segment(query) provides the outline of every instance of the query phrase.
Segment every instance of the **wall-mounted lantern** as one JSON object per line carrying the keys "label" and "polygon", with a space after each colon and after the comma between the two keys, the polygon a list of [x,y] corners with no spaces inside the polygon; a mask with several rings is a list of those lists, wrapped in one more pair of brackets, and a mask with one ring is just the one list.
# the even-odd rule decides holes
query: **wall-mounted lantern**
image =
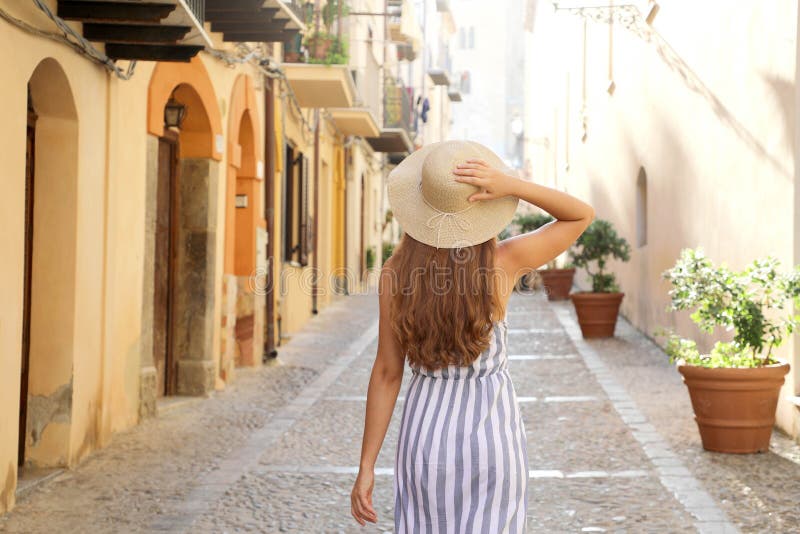
{"label": "wall-mounted lantern", "polygon": [[171,128],[180,128],[186,116],[186,106],[177,101],[171,96],[164,108],[164,122],[166,127]]}

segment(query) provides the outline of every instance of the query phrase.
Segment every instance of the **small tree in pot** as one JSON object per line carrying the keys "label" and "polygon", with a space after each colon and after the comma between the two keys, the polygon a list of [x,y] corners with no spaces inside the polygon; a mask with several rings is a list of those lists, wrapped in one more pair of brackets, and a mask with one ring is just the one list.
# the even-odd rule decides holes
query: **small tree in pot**
{"label": "small tree in pot", "polygon": [[[536,273],[540,278],[546,294],[549,300],[554,301],[567,299],[573,284],[575,269],[570,263],[559,268],[555,259],[547,263],[545,267],[536,271]],[[534,213],[518,215],[515,221],[521,233],[524,233],[536,230],[551,222],[555,219],[547,213]]]}
{"label": "small tree in pot", "polygon": [[674,267],[662,275],[673,284],[670,293],[672,310],[694,310],[690,317],[705,333],[713,333],[719,326],[733,332],[732,341],[717,341],[709,353],[701,354],[695,341],[663,332],[658,334],[668,336],[665,350],[678,368],[688,388],[704,449],[732,453],[748,453],[768,450],[780,390],[790,365],[775,358],[772,351],[797,327],[797,317],[792,315],[780,317],[780,311],[800,294],[800,271],[782,273],[778,271],[779,262],[773,258],[757,260],[741,272],[732,271],[724,266],[716,266],[699,250],[685,249]]}
{"label": "small tree in pot", "polygon": [[610,222],[600,219],[595,219],[578,239],[570,252],[571,260],[575,267],[584,268],[589,276],[592,284],[592,291],[573,293],[570,297],[575,307],[582,333],[584,338],[613,337],[619,309],[624,293],[620,292],[614,274],[606,271],[607,262],[612,258],[627,262],[630,258],[630,245],[626,240],[618,235]]}

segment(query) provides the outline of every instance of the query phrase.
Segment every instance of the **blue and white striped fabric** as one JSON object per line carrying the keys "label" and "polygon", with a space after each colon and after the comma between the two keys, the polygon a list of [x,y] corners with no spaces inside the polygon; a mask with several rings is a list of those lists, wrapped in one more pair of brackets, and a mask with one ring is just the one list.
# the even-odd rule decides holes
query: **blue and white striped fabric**
{"label": "blue and white striped fabric", "polygon": [[507,321],[494,322],[491,345],[470,367],[451,366],[434,371],[412,366],[412,377],[406,393],[395,463],[394,487],[395,507],[395,530],[396,534],[413,533],[505,533],[516,534],[526,532],[527,486],[528,462],[525,430],[510,375],[506,350],[508,329]]}

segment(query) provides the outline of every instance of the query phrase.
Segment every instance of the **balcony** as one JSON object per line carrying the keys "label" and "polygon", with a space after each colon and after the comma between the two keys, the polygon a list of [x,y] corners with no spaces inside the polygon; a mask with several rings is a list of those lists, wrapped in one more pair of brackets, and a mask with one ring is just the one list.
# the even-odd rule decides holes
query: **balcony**
{"label": "balcony", "polygon": [[415,112],[413,100],[413,90],[404,86],[402,81],[387,76],[384,81],[384,88],[383,115],[384,123],[379,136],[365,138],[376,152],[383,152],[401,154],[408,153],[413,150],[413,140],[415,136],[414,125]]}
{"label": "balcony", "polygon": [[414,5],[411,0],[388,0],[387,9],[387,24],[391,41],[395,42],[397,49],[398,60],[404,60],[413,61],[422,50],[423,35],[415,14]]}
{"label": "balcony", "polygon": [[203,28],[204,16],[204,0],[155,0],[147,2],[133,2],[129,0],[58,0],[57,15],[64,20],[81,22],[83,26],[83,35],[87,40],[104,43],[106,56],[114,60],[188,61],[211,42]]}
{"label": "balcony", "polygon": [[351,135],[363,137],[378,137],[381,133],[376,118],[371,109],[363,107],[356,107],[354,108],[339,108],[329,109],[331,116],[340,132],[345,135]]}
{"label": "balcony", "polygon": [[356,100],[352,109],[328,109],[338,129],[345,135],[353,135],[363,137],[380,137],[380,123],[376,117],[380,117],[381,103],[381,94],[380,90],[381,70],[380,66],[375,59],[372,53],[366,53],[360,65],[351,66],[356,89]]}
{"label": "balcony", "polygon": [[223,41],[230,42],[286,42],[306,30],[299,2],[288,0],[205,0],[206,4],[205,14],[213,32],[219,32],[223,34]]}
{"label": "balcony", "polygon": [[449,73],[442,69],[429,69],[428,74],[431,79],[435,85],[448,86],[450,85]]}
{"label": "balcony", "polygon": [[300,106],[304,108],[351,108],[354,103],[356,91],[353,79],[346,65],[335,65],[292,63],[283,63],[281,67],[292,90]]}

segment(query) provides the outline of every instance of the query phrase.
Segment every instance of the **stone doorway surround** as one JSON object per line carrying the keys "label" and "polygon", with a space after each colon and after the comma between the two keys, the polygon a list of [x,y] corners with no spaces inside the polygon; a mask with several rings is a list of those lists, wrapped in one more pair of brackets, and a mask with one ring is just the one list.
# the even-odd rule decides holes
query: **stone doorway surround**
{"label": "stone doorway surround", "polygon": [[173,64],[159,63],[154,70],[148,91],[146,197],[142,327],[142,346],[140,372],[140,417],[153,416],[156,411],[156,372],[153,360],[153,287],[155,246],[156,190],[158,175],[158,138],[164,133],[163,110],[168,99],[173,97],[186,106],[187,114],[179,134],[179,160],[176,193],[176,246],[173,290],[172,352],[176,363],[177,381],[175,393],[179,395],[206,395],[215,388],[216,363],[214,353],[217,263],[217,234],[220,224],[217,206],[221,153],[218,149],[222,139],[220,114],[215,93],[201,59],[197,57],[187,64]]}

